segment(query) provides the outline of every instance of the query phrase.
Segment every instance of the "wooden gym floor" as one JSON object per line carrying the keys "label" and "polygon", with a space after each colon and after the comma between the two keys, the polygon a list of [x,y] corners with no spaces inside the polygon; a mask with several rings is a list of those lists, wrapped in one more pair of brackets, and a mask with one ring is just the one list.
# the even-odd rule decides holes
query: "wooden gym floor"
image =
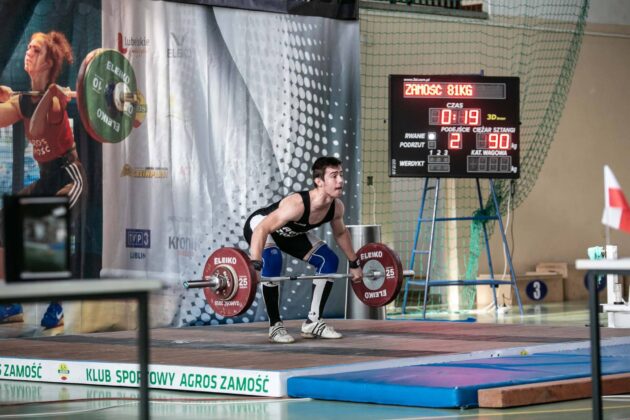
{"label": "wooden gym floor", "polygon": [[[300,321],[285,321],[288,330],[296,339],[295,343],[287,345],[270,344],[267,340],[268,327],[266,323],[177,328],[151,329],[151,364],[160,364],[238,369],[287,370],[375,362],[398,361],[405,363],[404,359],[411,359],[486,351],[493,352],[510,348],[528,348],[540,345],[556,345],[557,349],[569,348],[572,343],[589,341],[589,329],[585,327],[567,326],[543,326],[529,325],[402,321],[352,320],[330,320],[330,324],[345,335],[341,340],[305,339],[299,336]],[[114,332],[29,338],[15,338],[2,340],[0,356],[25,358],[136,363],[137,359],[135,331]],[[630,329],[602,329],[602,339],[630,336]]]}

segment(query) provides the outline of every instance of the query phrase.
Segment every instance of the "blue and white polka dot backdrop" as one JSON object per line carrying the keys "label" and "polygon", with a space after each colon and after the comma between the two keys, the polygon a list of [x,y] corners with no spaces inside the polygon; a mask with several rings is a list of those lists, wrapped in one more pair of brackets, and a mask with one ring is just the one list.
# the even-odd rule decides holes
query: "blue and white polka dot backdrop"
{"label": "blue and white polka dot backdrop", "polygon": [[[209,230],[202,238],[194,257],[198,263],[184,274],[191,278],[200,278],[206,260],[212,251],[222,246],[232,246],[248,250],[241,231],[245,220],[251,212],[278,200],[289,193],[312,188],[310,168],[315,159],[322,155],[336,156],[343,161],[347,183],[344,194],[347,223],[356,223],[359,215],[360,148],[359,135],[359,92],[358,23],[327,19],[214,8],[210,24],[216,25],[216,34],[220,34],[238,73],[230,79],[225,89],[234,89],[237,109],[247,113],[247,149],[241,152],[246,164],[242,178],[232,180],[237,186],[212,211],[229,210],[214,218],[221,219],[221,223],[203,227]],[[184,291],[180,306],[179,325],[196,325],[262,321],[268,319],[259,289],[253,305],[240,317],[226,319],[214,313],[206,302],[202,290]],[[311,282],[285,282],[281,287],[281,315],[284,319],[305,318],[310,308]],[[284,255],[286,274],[312,272],[306,264]],[[336,250],[329,226],[325,225],[316,233]]]}

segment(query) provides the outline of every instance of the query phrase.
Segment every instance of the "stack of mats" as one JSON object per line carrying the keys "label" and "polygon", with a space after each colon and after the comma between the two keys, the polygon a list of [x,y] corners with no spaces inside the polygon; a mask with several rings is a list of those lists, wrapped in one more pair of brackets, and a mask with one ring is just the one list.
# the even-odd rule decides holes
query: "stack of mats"
{"label": "stack of mats", "polygon": [[[442,363],[324,375],[295,377],[289,378],[287,388],[289,396],[341,401],[441,408],[470,407],[478,407],[477,390],[483,389],[587,377],[591,377],[590,348],[578,350],[553,352],[519,356],[488,358],[455,362]],[[602,374],[613,374],[630,372],[630,344],[601,347]]]}

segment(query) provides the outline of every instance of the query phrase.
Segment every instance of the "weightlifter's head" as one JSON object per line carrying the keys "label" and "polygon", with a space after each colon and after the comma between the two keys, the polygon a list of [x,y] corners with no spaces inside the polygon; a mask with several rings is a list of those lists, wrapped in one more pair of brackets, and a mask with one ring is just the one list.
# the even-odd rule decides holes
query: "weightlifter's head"
{"label": "weightlifter's head", "polygon": [[313,181],[317,188],[321,188],[328,194],[336,198],[340,197],[342,193],[344,182],[341,161],[334,157],[324,156],[318,158],[311,167]]}
{"label": "weightlifter's head", "polygon": [[32,78],[45,76],[47,84],[54,83],[59,75],[64,61],[70,64],[73,62],[73,57],[71,45],[63,33],[52,31],[47,33],[37,32],[32,35],[26,51],[24,66],[25,70]]}

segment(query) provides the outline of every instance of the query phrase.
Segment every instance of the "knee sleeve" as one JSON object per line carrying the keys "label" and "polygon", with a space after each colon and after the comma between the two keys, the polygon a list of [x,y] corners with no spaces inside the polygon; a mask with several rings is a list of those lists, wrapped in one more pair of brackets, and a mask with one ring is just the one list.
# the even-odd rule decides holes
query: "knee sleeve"
{"label": "knee sleeve", "polygon": [[[273,277],[280,276],[282,271],[282,264],[283,266],[282,255],[280,249],[275,246],[270,247],[266,247],[263,251],[262,257],[263,259],[263,267],[261,272],[262,276],[267,277]],[[264,285],[269,286],[277,286],[279,282],[263,282]]]}
{"label": "knee sleeve", "polygon": [[339,263],[339,259],[335,253],[329,248],[327,244],[323,244],[314,252],[312,254],[308,260],[308,264],[309,263],[317,268],[317,274],[332,274],[337,272]]}

